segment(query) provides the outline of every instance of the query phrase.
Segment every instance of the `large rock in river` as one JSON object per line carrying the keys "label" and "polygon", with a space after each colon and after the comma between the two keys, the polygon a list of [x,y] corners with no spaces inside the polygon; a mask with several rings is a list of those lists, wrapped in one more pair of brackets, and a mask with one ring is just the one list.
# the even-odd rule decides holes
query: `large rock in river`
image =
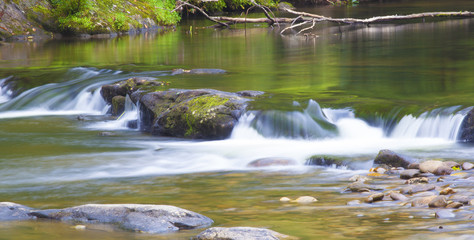
{"label": "large rock in river", "polygon": [[[148,78],[132,78],[121,82],[109,85],[104,85],[101,90],[102,97],[110,104],[115,103],[116,96],[124,96],[129,95],[132,101],[139,106],[140,112],[139,127],[141,130],[150,132],[155,135],[190,138],[213,139],[222,139],[228,137],[246,106],[250,99],[245,97],[261,95],[263,92],[247,91],[235,93],[225,92],[209,89],[198,89],[194,90],[176,89],[171,89],[163,91],[163,85],[167,83],[154,81]],[[119,108],[114,106],[114,110]]]}
{"label": "large rock in river", "polygon": [[130,204],[90,204],[63,209],[41,210],[33,211],[30,213],[39,218],[45,218],[66,221],[86,223],[102,223],[115,224],[124,229],[135,231],[150,233],[164,233],[176,231],[184,229],[190,229],[206,227],[214,223],[210,218],[191,211],[168,205],[152,205]]}

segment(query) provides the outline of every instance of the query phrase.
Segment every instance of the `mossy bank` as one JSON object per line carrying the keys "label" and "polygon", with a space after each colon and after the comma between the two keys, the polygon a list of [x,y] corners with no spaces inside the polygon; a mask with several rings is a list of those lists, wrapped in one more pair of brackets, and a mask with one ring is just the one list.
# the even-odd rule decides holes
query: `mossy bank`
{"label": "mossy bank", "polygon": [[0,2],[0,36],[1,40],[31,40],[37,38],[49,38],[63,36],[98,36],[133,33],[158,29],[174,26],[180,19],[179,13],[171,11],[175,6],[175,0],[138,0],[134,1],[116,0],[106,0],[102,1],[96,0],[27,0],[23,1],[8,0]]}

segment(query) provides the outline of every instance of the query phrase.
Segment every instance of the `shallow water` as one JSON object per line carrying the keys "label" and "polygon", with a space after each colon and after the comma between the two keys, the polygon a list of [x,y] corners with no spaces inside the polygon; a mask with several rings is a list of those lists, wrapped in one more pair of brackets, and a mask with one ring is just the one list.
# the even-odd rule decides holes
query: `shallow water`
{"label": "shallow water", "polygon": [[[414,209],[394,204],[346,206],[346,202],[365,195],[341,193],[354,174],[366,174],[379,150],[387,148],[420,159],[438,159],[474,162],[474,147],[456,141],[458,127],[466,112],[472,107],[474,20],[453,19],[449,20],[343,28],[342,35],[337,26],[324,25],[312,37],[280,35],[278,29],[257,28],[228,30],[194,29],[191,35],[187,24],[205,25],[202,20],[190,20],[173,32],[141,35],[102,40],[80,40],[20,43],[9,43],[0,47],[0,189],[1,201],[10,201],[37,208],[61,208],[90,203],[119,203],[170,204],[204,214],[215,221],[214,226],[245,226],[264,227],[303,239],[327,238],[332,239],[376,238],[393,239],[453,238],[466,240],[473,235],[472,222],[465,220],[436,220],[431,209]],[[196,141],[152,136],[124,127],[124,121],[116,121],[105,114],[107,108],[97,92],[101,85],[125,79],[134,76],[146,76],[169,82],[172,88],[212,88],[225,91],[258,90],[267,93],[252,103],[229,139],[217,141]],[[44,221],[0,223],[0,239],[66,238],[71,239],[99,238],[104,239],[188,239],[202,230],[194,230],[157,236],[113,230],[111,226],[90,226],[83,232],[67,224]],[[449,10],[454,4],[436,0],[431,6],[425,1],[400,2],[350,8],[326,8],[313,11],[363,17],[401,12]],[[342,168],[305,166],[305,161],[312,155],[338,156],[351,163]],[[253,160],[267,157],[294,158],[298,165],[257,169],[246,166]],[[324,121],[337,126],[336,134],[326,138],[317,137],[314,132],[319,105],[324,113]],[[171,69],[178,68],[220,68],[229,72],[216,75],[171,75]],[[294,198],[304,195],[316,196],[320,201],[310,205],[284,204],[277,200],[283,196]],[[474,10],[472,1],[456,1],[455,10]],[[269,111],[274,118],[257,118],[262,111]],[[381,184],[388,188],[401,180],[388,180]],[[131,107],[128,116],[132,120],[138,113]]]}

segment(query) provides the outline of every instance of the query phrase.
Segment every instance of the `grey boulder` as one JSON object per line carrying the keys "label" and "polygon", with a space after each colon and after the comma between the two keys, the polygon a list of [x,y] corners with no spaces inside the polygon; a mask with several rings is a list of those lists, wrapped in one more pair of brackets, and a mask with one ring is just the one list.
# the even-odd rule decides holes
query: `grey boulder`
{"label": "grey boulder", "polygon": [[30,214],[31,208],[30,208],[26,206],[14,203],[8,202],[0,202],[0,221],[9,221],[28,220],[37,218]]}
{"label": "grey boulder", "polygon": [[55,220],[86,223],[99,223],[116,224],[123,229],[148,233],[165,233],[172,232],[184,229],[190,229],[206,227],[214,223],[210,218],[191,211],[168,205],[152,205],[130,204],[89,204],[63,209],[41,210],[32,212],[33,215],[39,218],[55,219]]}

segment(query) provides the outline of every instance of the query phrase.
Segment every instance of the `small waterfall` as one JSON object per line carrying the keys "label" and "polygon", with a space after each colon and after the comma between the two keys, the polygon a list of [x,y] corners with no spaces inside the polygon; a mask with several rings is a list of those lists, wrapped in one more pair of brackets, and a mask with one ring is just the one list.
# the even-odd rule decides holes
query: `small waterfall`
{"label": "small waterfall", "polygon": [[1,104],[10,100],[12,93],[12,92],[4,83],[12,77],[7,77],[9,78],[0,79],[0,104]]}
{"label": "small waterfall", "polygon": [[307,107],[303,112],[297,111],[290,112],[276,111],[264,111],[253,114],[255,115],[250,124],[258,133],[265,137],[274,138],[283,138],[309,139],[333,137],[337,135],[337,127],[325,116],[318,103],[314,100],[310,100]]}
{"label": "small waterfall", "polygon": [[130,123],[136,121],[138,121],[139,112],[138,108],[133,102],[130,98],[128,94],[125,99],[125,106],[124,111],[121,116],[120,116],[115,120],[100,122],[89,125],[89,126],[86,127],[91,129],[110,130],[127,130],[131,128],[136,128],[134,127],[130,127]]}
{"label": "small waterfall", "polygon": [[450,140],[456,140],[460,126],[465,116],[464,112],[455,112],[460,107],[451,107],[453,108],[438,109],[428,112],[426,112],[417,117],[410,115],[404,116],[394,128],[389,136],[395,138],[438,138]]}
{"label": "small waterfall", "polygon": [[[120,71],[100,70],[89,68],[78,67],[70,70],[66,73],[62,82],[43,85],[26,91],[17,96],[2,103],[0,101],[0,118],[4,118],[28,116],[56,114],[101,114],[106,105],[100,94],[100,86],[125,79],[128,77],[117,77]],[[8,95],[3,88],[1,88],[2,96]]]}

